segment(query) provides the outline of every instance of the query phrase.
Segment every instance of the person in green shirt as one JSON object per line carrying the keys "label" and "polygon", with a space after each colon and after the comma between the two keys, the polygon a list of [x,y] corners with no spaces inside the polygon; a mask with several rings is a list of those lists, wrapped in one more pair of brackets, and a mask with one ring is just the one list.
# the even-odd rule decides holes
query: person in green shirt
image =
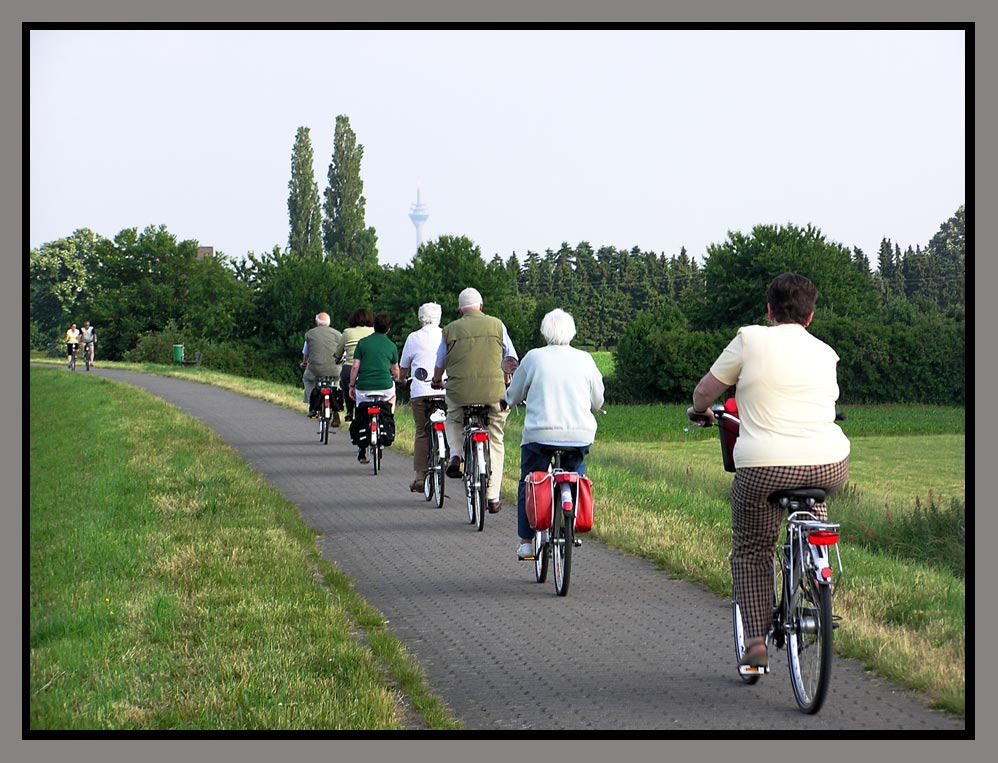
{"label": "person in green shirt", "polygon": [[[374,316],[374,333],[359,340],[354,351],[348,395],[356,404],[358,408],[370,401],[372,395],[380,395],[385,402],[389,410],[393,412],[396,397],[395,384],[400,379],[399,356],[397,346],[386,336],[392,324],[390,318],[386,313],[380,313]],[[361,447],[357,459],[363,463],[366,459],[365,449]]]}

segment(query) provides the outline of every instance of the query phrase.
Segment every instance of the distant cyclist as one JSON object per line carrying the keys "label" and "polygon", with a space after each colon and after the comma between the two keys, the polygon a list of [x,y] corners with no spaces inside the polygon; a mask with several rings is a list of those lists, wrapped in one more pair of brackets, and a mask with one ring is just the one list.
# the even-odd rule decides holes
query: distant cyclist
{"label": "distant cyclist", "polygon": [[[438,303],[428,302],[419,307],[417,315],[421,328],[409,334],[404,344],[400,360],[401,377],[406,379],[414,369],[422,369],[431,375],[435,364],[437,352],[441,341],[442,331],[439,325],[443,310]],[[413,463],[416,477],[410,485],[411,492],[423,492],[430,444],[426,426],[428,415],[428,403],[431,398],[442,396],[439,391],[433,389],[429,378],[412,378],[410,390],[410,405],[415,427]]]}
{"label": "distant cyclist", "polygon": [[78,349],[80,340],[80,332],[75,323],[72,323],[70,328],[66,333],[65,337],[67,352],[67,365],[72,363],[73,356]]}
{"label": "distant cyclist", "polygon": [[79,337],[84,346],[84,352],[89,353],[90,365],[94,367],[95,352],[95,348],[97,340],[96,331],[89,321],[85,321]]}
{"label": "distant cyclist", "polygon": [[372,402],[371,395],[377,395],[384,403],[381,419],[385,429],[394,433],[395,382],[400,379],[399,357],[397,348],[387,334],[391,326],[390,317],[385,313],[379,313],[374,318],[373,333],[361,339],[354,350],[348,396],[355,402],[357,415],[351,426],[351,435],[359,449],[358,459],[362,464],[367,462],[364,444],[357,435],[361,429],[368,427],[366,404]]}
{"label": "distant cyclist", "polygon": [[[309,417],[314,418],[319,414],[311,405],[311,392],[316,386],[319,378],[337,378],[340,373],[340,368],[335,359],[335,349],[341,337],[340,332],[330,326],[330,315],[325,312],[320,312],[315,317],[316,326],[306,333],[302,352],[303,356],[300,366],[303,370],[304,402],[309,403]],[[339,415],[335,410],[331,426],[339,426]]]}
{"label": "distant cyclist", "polygon": [[[374,333],[374,316],[372,312],[364,307],[354,311],[348,318],[347,327],[343,332],[335,350],[337,361],[342,364],[340,383],[341,389],[345,391],[349,388],[353,364],[353,354],[359,340]],[[344,402],[346,411],[345,422],[352,422],[356,402],[347,394]]]}

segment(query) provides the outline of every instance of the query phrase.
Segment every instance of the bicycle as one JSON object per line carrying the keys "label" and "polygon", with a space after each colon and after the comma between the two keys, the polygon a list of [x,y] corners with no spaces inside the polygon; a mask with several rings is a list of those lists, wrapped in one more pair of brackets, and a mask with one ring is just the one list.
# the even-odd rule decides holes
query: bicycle
{"label": "bicycle", "polygon": [[319,404],[318,413],[319,427],[318,436],[321,443],[328,444],[329,430],[333,416],[333,398],[338,380],[331,377],[319,377],[316,381],[316,385],[319,391]]}
{"label": "bicycle", "polygon": [[446,415],[446,404],[444,398],[435,397],[429,399],[427,403],[427,419],[426,428],[430,443],[428,451],[427,473],[424,484],[424,496],[427,501],[435,499],[436,508],[442,508],[445,495],[445,472],[448,463],[449,449],[446,437],[445,425]]}
{"label": "bicycle", "polygon": [[554,464],[549,469],[558,499],[552,506],[549,527],[535,531],[533,541],[533,557],[536,583],[546,582],[550,562],[553,558],[555,592],[559,596],[567,596],[571,574],[573,548],[581,546],[583,542],[575,536],[575,529],[580,475],[576,472],[562,469],[561,458],[565,452],[580,450],[576,448],[545,447],[543,451],[554,455]]}
{"label": "bicycle", "polygon": [[464,439],[463,443],[464,467],[462,478],[465,493],[469,522],[476,525],[478,531],[483,531],[488,487],[491,474],[488,423],[489,405],[479,404],[463,406],[464,420]]}
{"label": "bicycle", "polygon": [[[810,487],[774,491],[767,499],[786,511],[784,540],[776,547],[773,559],[774,580],[772,621],[765,636],[766,647],[786,648],[792,689],[800,710],[808,714],[818,713],[826,698],[830,680],[833,649],[833,632],[838,624],[832,612],[832,599],[843,571],[838,546],[840,524],[820,520],[811,510],[826,499],[825,489]],[[732,594],[732,620],[736,659],[740,662],[745,653],[746,643],[739,604]],[[739,666],[739,675],[746,684],[753,684],[770,669],[768,664],[763,667]],[[719,405],[712,408],[716,420],[737,426],[741,422],[734,413]],[[834,549],[838,575],[832,569],[831,554]],[[709,421],[703,416],[697,426],[710,426]],[[836,419],[841,420],[845,416],[837,412]]]}
{"label": "bicycle", "polygon": [[[446,406],[445,397],[427,397],[426,409],[427,417],[425,428],[429,443],[427,454],[427,467],[424,482],[424,497],[426,501],[435,500],[436,508],[442,508],[445,495],[445,471],[448,463],[449,449],[446,437]],[[413,373],[413,377],[421,381],[427,381],[430,375],[425,368],[416,368]]]}
{"label": "bicycle", "polygon": [[84,343],[84,354],[85,368],[88,373],[91,367],[92,362],[93,344],[88,342],[89,343]]}
{"label": "bicycle", "polygon": [[380,403],[387,399],[384,395],[376,394],[367,395],[368,433],[370,460],[373,465],[373,471],[376,476],[380,472],[383,452],[383,445],[381,441],[381,428],[379,424],[381,409]]}
{"label": "bicycle", "polygon": [[71,351],[70,355],[70,359],[68,363],[68,369],[72,371],[76,370],[77,357],[78,349],[78,345],[74,344]]}

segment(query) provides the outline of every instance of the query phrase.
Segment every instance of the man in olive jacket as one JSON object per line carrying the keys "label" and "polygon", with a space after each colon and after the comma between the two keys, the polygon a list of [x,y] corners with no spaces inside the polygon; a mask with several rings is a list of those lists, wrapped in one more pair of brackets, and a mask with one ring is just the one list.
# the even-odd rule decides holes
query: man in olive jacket
{"label": "man in olive jacket", "polygon": [[443,374],[447,372],[446,395],[447,410],[446,433],[451,449],[451,460],[446,473],[451,478],[461,478],[463,439],[463,405],[489,405],[488,421],[491,476],[486,494],[488,511],[493,514],[501,510],[500,487],[503,471],[504,454],[503,433],[508,410],[503,410],[499,403],[506,390],[504,367],[511,368],[518,359],[505,325],[497,318],[484,314],[482,295],[475,288],[466,288],[458,296],[460,318],[443,327],[441,343],[438,350],[432,385],[441,389]]}
{"label": "man in olive jacket", "polygon": [[[341,367],[335,360],[335,350],[341,334],[338,330],[330,327],[331,318],[327,312],[320,312],[315,317],[316,326],[307,332],[302,350],[303,358],[299,366],[303,369],[304,402],[309,403],[312,390],[316,385],[319,378],[339,379]],[[339,413],[334,411],[332,426],[339,426]],[[313,418],[316,412],[310,408],[309,415]]]}

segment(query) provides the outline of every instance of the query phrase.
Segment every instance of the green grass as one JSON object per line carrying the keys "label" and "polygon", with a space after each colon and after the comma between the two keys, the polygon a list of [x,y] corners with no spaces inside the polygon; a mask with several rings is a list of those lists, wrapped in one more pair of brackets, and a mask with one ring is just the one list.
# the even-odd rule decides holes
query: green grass
{"label": "green grass", "polygon": [[[843,625],[836,633],[836,652],[862,661],[865,667],[906,687],[923,692],[934,705],[957,714],[965,713],[965,420],[963,407],[897,406],[842,406],[848,417],[841,425],[851,441],[850,478],[845,490],[830,502],[831,519],[842,523],[845,576],[834,603]],[[587,464],[594,480],[596,513],[592,535],[622,550],[648,558],[674,576],[704,584],[722,597],[730,594],[730,518],[728,492],[732,476],[722,470],[716,429],[684,432],[686,405],[608,406]],[[238,379],[196,368],[140,366],[136,370],[191,378],[225,387],[304,412],[300,388]],[[502,492],[507,502],[514,504],[523,409],[511,412],[506,429],[506,461]],[[394,447],[410,454],[413,430],[407,407],[401,406],[396,416],[398,434]]]}
{"label": "green grass", "polygon": [[[458,728],[442,702],[428,692],[420,667],[385,626],[384,617],[353,592],[350,581],[319,555],[314,534],[303,524],[295,507],[273,490],[205,426],[142,391],[89,375],[30,369],[30,676],[29,713],[31,729],[190,729],[197,730]],[[57,399],[72,399],[75,426],[69,426]]]}

